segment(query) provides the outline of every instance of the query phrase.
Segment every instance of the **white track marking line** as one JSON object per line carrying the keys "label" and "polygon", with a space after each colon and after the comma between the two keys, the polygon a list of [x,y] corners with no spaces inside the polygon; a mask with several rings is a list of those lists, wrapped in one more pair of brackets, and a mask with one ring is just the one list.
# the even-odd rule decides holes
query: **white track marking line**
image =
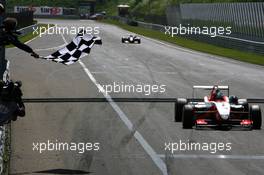
{"label": "white track marking line", "polygon": [[41,49],[35,49],[35,51],[45,51],[57,49],[62,48],[60,47],[66,46],[66,44],[62,44],[62,45],[54,47]]}
{"label": "white track marking line", "polygon": [[24,43],[27,44],[40,37],[40,35],[37,36],[26,42]]}
{"label": "white track marking line", "polygon": [[182,154],[169,155],[159,154],[161,155],[157,155],[161,158],[166,158],[164,157],[179,159],[202,159],[200,158],[209,159],[229,159],[246,160],[264,160],[264,155],[204,155]]}
{"label": "white track marking line", "polygon": [[[152,160],[160,170],[163,175],[168,175],[167,168],[166,164],[165,163],[158,155],[155,151],[139,132],[140,131],[135,130],[135,129],[132,123],[121,109],[113,100],[111,96],[107,94],[106,93],[104,89],[97,81],[89,70],[84,63],[80,60],[79,61],[79,62],[81,66],[87,75],[90,79],[103,94],[104,96],[112,107],[115,110],[119,117],[123,122],[129,130],[130,132],[134,132],[134,136],[135,138],[140,144],[147,153],[151,158]],[[67,42],[64,36],[62,35],[61,35],[66,45]]]}
{"label": "white track marking line", "polygon": [[[24,43],[27,44],[40,37],[40,34],[37,35],[37,36],[26,42]],[[48,28],[47,30],[51,28],[55,28],[53,27]]]}
{"label": "white track marking line", "polygon": [[202,51],[197,51],[190,49],[189,49],[179,46],[164,42],[160,41],[161,40],[154,39],[141,35],[140,35],[141,37],[146,39],[147,40],[157,43],[170,48],[179,50],[187,53],[196,54],[202,56],[218,57],[215,55],[211,55],[206,53],[200,52]]}
{"label": "white track marking line", "polygon": [[[40,37],[40,35],[37,35],[37,36],[31,39],[24,43],[25,44],[27,44],[31,42]],[[17,47],[11,47],[13,48],[7,48],[9,49],[13,49]],[[50,27],[53,28],[55,27]]]}
{"label": "white track marking line", "polygon": [[[38,38],[39,38],[39,35],[31,39],[24,43],[27,44],[33,41]],[[17,47],[10,47],[12,48],[7,48],[10,49],[15,49]]]}
{"label": "white track marking line", "polygon": [[157,154],[154,150],[148,143],[144,138],[138,131],[134,130],[134,127],[132,123],[128,118],[126,115],[114,101],[113,101],[111,96],[105,93],[104,89],[103,88],[96,80],[89,70],[81,60],[79,60],[79,62],[85,72],[91,80],[103,94],[104,96],[112,107],[117,113],[119,117],[131,132],[134,132],[134,136],[135,138],[140,144],[147,153],[151,158],[158,168],[159,168],[163,175],[168,175],[167,170],[166,164],[164,162]]}
{"label": "white track marking line", "polygon": [[93,71],[90,73],[95,74],[107,74],[107,72],[100,71],[102,72],[98,71]]}
{"label": "white track marking line", "polygon": [[63,34],[61,34],[62,40],[63,38],[64,44],[66,44],[67,46],[68,43],[65,38]]}

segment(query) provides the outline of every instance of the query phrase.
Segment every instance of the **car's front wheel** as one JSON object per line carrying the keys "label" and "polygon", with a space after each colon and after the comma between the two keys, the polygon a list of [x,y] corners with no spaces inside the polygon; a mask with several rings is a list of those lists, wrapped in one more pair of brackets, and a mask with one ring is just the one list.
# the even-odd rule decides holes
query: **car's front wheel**
{"label": "car's front wheel", "polygon": [[178,98],[175,104],[175,117],[174,121],[177,122],[181,122],[182,120],[182,114],[184,105],[188,104],[187,103],[187,100],[183,98]]}
{"label": "car's front wheel", "polygon": [[253,129],[261,129],[262,121],[261,109],[260,108],[258,105],[254,105],[250,106],[250,115],[253,122]]}

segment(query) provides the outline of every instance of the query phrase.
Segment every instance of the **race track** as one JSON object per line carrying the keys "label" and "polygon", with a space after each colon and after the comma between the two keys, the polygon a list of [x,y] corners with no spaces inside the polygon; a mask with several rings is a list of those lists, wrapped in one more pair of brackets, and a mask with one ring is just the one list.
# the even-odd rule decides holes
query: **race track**
{"label": "race track", "polygon": [[[206,174],[215,175],[227,174],[232,175],[261,175],[264,171],[264,138],[263,140],[264,130],[242,131],[215,131],[183,130],[180,123],[174,123],[174,104],[158,103],[113,103],[35,104],[27,104],[27,116],[12,124],[12,137],[11,174],[35,174],[33,172],[59,169],[74,170],[72,174],[78,174],[77,169],[99,175],[157,175],[161,174],[178,175],[202,175]],[[25,53],[17,49],[7,49],[7,57],[11,63],[11,77],[15,80],[23,80],[24,98],[51,97],[104,97],[97,87],[115,82],[123,82],[129,84],[166,84],[166,93],[147,95],[140,93],[111,93],[110,97],[167,97],[171,98],[184,97],[192,97],[192,85],[212,85],[217,84],[230,86],[231,93],[242,98],[264,98],[264,71],[263,67],[218,57],[186,49],[146,38],[142,38],[142,44],[121,44],[121,37],[129,32],[114,26],[92,21],[68,20],[41,20],[41,22],[57,24],[61,26],[100,26],[100,35],[103,40],[103,46],[94,46],[90,55],[81,62],[70,66],[66,66],[43,60],[35,60]],[[100,151],[88,151],[82,154],[72,151],[48,151],[41,153],[32,150],[32,144],[36,142],[48,142],[46,140],[66,142],[100,142]],[[169,151],[165,151],[165,143],[178,143],[181,141],[186,142],[209,143],[231,143],[233,148],[229,151],[221,151],[214,154],[207,151],[175,151],[173,156]],[[37,38],[28,44],[44,56],[48,55],[56,50],[55,48],[71,41],[74,35],[48,35]],[[220,155],[230,155],[225,157]]]}

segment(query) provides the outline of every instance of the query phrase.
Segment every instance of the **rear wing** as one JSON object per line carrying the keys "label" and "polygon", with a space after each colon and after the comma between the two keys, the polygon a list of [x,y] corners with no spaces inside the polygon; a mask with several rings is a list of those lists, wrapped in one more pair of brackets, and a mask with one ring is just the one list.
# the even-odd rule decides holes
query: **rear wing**
{"label": "rear wing", "polygon": [[195,85],[197,86],[193,86],[193,99],[194,97],[195,89],[211,90],[215,87],[216,87],[217,86],[218,89],[222,90],[226,90],[228,94],[229,97],[229,86],[220,86],[214,85],[216,86],[203,86],[197,85],[199,86]]}
{"label": "rear wing", "polygon": [[[200,89],[211,90],[216,86],[193,86],[193,89]],[[218,86],[217,85],[218,89],[223,90],[229,90],[229,86]]]}

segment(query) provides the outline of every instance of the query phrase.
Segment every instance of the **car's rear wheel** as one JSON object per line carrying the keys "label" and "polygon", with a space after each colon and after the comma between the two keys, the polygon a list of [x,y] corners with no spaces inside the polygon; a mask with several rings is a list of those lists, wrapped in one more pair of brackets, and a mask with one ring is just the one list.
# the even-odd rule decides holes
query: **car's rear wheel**
{"label": "car's rear wheel", "polygon": [[141,42],[141,40],[138,40],[138,44],[142,43]]}
{"label": "car's rear wheel", "polygon": [[124,43],[125,42],[123,38],[122,39],[122,43]]}
{"label": "car's rear wheel", "polygon": [[182,118],[182,125],[184,129],[192,129],[193,125],[194,125],[193,114],[193,107],[190,105],[185,105],[183,109]]}
{"label": "car's rear wheel", "polygon": [[253,129],[261,129],[262,121],[261,109],[260,108],[258,105],[254,105],[250,106],[250,115],[253,122]]}
{"label": "car's rear wheel", "polygon": [[182,114],[184,105],[187,104],[187,100],[183,98],[178,98],[175,104],[175,120],[173,121],[177,122],[181,122],[182,120]]}

